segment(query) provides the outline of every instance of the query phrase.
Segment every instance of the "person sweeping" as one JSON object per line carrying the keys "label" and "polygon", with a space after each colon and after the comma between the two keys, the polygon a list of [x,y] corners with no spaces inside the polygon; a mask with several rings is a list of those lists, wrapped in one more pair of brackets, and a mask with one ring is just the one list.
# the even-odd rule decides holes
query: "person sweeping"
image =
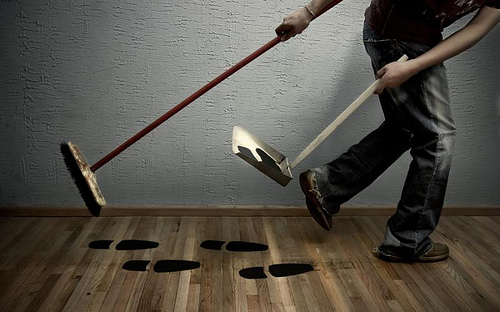
{"label": "person sweeping", "polygon": [[[332,229],[332,216],[339,211],[340,206],[371,184],[406,151],[410,150],[412,159],[396,213],[389,218],[382,243],[374,250],[381,260],[401,262],[424,262],[445,260],[450,253],[446,244],[434,243],[429,237],[437,225],[442,211],[449,173],[456,130],[452,116],[446,71],[443,62],[461,53],[474,45],[500,22],[500,0],[444,0],[440,1],[422,0],[373,0],[365,12],[363,35],[364,44],[376,76],[382,80],[377,91],[384,116],[384,123],[336,159],[320,167],[308,170],[300,174],[300,186],[306,197],[306,204],[311,215],[325,230]],[[329,4],[332,0],[313,0],[302,8],[285,17],[282,23],[275,30],[285,41],[304,31],[322,8]],[[476,11],[475,15],[467,25],[443,40],[442,31],[460,18]],[[409,60],[405,62],[395,62],[403,54],[408,55]]]}

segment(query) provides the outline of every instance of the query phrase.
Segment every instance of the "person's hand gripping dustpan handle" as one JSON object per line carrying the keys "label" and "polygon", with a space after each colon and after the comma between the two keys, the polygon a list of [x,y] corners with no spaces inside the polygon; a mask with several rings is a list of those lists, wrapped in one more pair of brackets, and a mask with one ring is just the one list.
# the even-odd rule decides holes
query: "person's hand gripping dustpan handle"
{"label": "person's hand gripping dustpan handle", "polygon": [[[380,82],[380,78],[373,83],[355,100],[324,130],[297,156],[290,166],[290,171],[294,168],[314,150],[346,119],[362,104],[374,93],[378,86]],[[404,55],[397,61],[404,61],[408,60],[408,55]]]}

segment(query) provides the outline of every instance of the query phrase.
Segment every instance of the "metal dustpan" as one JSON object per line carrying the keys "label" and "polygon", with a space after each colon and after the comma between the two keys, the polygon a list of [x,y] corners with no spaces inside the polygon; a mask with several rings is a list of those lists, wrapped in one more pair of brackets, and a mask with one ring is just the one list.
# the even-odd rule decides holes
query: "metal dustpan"
{"label": "metal dustpan", "polygon": [[232,148],[234,153],[271,178],[283,186],[285,186],[293,179],[290,167],[287,158],[282,154],[264,142],[241,127],[235,126],[233,129]]}
{"label": "metal dustpan", "polygon": [[[375,92],[381,80],[379,78],[373,83],[355,100],[326,128],[300,153],[294,161],[290,164],[285,156],[258,138],[239,126],[233,127],[233,133],[232,148],[234,153],[271,178],[283,186],[285,186],[293,179],[291,171],[329,136],[348,117]],[[409,58],[404,54],[398,61],[405,61]]]}

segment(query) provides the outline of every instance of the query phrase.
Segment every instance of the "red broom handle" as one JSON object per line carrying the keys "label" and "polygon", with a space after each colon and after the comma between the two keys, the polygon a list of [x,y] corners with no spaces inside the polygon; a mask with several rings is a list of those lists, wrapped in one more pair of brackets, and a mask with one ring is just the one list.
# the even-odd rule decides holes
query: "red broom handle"
{"label": "red broom handle", "polygon": [[[177,105],[143,129],[91,166],[91,170],[94,172],[103,166],[133,144],[149,133],[185,107],[227,78],[243,67],[279,43],[283,34],[281,34],[267,43],[245,58],[233,66],[211,81]],[[316,18],[338,3],[343,0],[334,0],[321,10],[320,12],[316,14]]]}

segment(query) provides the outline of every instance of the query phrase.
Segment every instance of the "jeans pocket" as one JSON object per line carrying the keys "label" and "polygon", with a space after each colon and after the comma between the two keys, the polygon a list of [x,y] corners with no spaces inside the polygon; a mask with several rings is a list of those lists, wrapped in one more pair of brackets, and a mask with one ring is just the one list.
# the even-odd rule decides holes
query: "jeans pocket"
{"label": "jeans pocket", "polygon": [[370,57],[374,66],[374,70],[378,70],[386,64],[386,60],[395,60],[398,58],[397,55],[399,53],[397,47],[398,41],[392,38],[388,38],[384,36],[377,31],[371,28],[371,26],[365,21],[363,29],[363,41],[366,51]]}
{"label": "jeans pocket", "polygon": [[377,71],[388,63],[397,60],[400,56],[401,53],[397,46],[397,42],[392,39],[368,39],[364,41],[364,47],[372,62],[373,68],[375,72]]}

